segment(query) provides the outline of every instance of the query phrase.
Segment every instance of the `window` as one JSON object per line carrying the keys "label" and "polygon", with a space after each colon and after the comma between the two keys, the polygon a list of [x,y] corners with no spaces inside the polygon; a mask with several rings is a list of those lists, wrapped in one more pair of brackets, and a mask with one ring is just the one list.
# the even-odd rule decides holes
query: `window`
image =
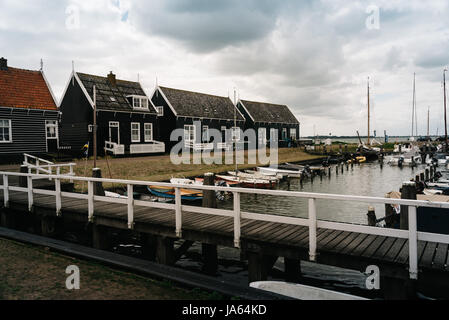
{"label": "window", "polygon": [[53,138],[57,138],[57,121],[46,121],[46,138],[49,139]]}
{"label": "window", "polygon": [[93,132],[93,125],[88,125],[88,132],[91,133]]}
{"label": "window", "polygon": [[209,134],[209,127],[207,126],[203,126],[202,131],[202,138],[203,142],[209,142],[210,139]]}
{"label": "window", "polygon": [[273,141],[278,141],[279,135],[278,137],[279,132],[278,134],[278,129],[276,129],[272,128],[271,130],[270,128],[270,139]]}
{"label": "window", "polygon": [[297,130],[295,128],[291,128],[290,131],[290,137],[292,140],[296,140],[297,138]]}
{"label": "window", "polygon": [[140,123],[131,123],[131,138],[132,142],[140,142]]}
{"label": "window", "polygon": [[144,136],[145,142],[152,142],[153,140],[153,124],[151,123],[145,123],[144,126]]}
{"label": "window", "polygon": [[267,131],[266,128],[259,128],[258,131],[258,141],[260,145],[266,145],[267,140],[266,133],[267,135]]}
{"label": "window", "polygon": [[0,119],[0,143],[8,143],[12,142],[12,137],[11,120],[4,120]]}
{"label": "window", "polygon": [[164,114],[164,107],[162,106],[156,106],[157,115],[159,116],[163,116]]}
{"label": "window", "polygon": [[195,126],[191,125],[185,125],[184,128],[184,138],[185,142],[194,142],[195,138]]}
{"label": "window", "polygon": [[132,102],[134,110],[135,109],[148,109],[148,101],[147,97],[141,96],[131,96],[132,98]]}
{"label": "window", "polygon": [[232,130],[232,139],[235,143],[236,142],[240,141],[240,128],[238,127],[233,127]]}
{"label": "window", "polygon": [[115,97],[110,96],[110,100],[113,102],[117,102],[116,101]]}
{"label": "window", "polygon": [[287,128],[283,128],[282,131],[282,140],[287,140]]}

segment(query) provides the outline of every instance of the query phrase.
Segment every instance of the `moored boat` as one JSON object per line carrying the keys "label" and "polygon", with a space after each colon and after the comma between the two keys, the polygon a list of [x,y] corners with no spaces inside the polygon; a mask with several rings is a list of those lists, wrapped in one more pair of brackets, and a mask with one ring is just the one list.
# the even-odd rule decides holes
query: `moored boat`
{"label": "moored boat", "polygon": [[[152,186],[148,186],[147,188],[150,193],[157,197],[163,198],[174,199],[175,197],[175,188],[171,187]],[[202,200],[203,196],[203,195],[202,191],[198,190],[186,189],[180,189],[181,193],[181,198],[182,200],[191,201],[195,201]]]}

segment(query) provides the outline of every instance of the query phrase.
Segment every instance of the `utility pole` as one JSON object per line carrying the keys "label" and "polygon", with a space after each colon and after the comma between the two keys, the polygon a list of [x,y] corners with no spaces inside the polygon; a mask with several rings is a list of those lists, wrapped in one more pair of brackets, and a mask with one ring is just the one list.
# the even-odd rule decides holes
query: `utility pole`
{"label": "utility pole", "polygon": [[446,98],[446,87],[445,74],[447,70],[448,69],[444,69],[443,75],[444,97],[444,112],[445,130],[445,152],[449,151],[448,150],[448,142],[447,125],[447,116],[446,103],[447,105]]}
{"label": "utility pole", "polygon": [[93,145],[94,151],[93,149],[94,161],[94,168],[97,168],[97,121],[96,116],[97,118],[96,105],[96,87],[94,84],[93,88],[94,110],[94,115],[93,119],[94,123],[93,128]]}

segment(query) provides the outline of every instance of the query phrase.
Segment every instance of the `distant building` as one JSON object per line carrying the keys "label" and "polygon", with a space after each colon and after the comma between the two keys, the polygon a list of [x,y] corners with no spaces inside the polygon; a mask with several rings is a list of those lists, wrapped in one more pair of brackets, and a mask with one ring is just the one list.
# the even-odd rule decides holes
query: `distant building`
{"label": "distant building", "polygon": [[[225,143],[227,137],[240,141],[240,129],[244,129],[245,120],[243,116],[237,109],[229,98],[201,93],[182,90],[158,86],[155,90],[151,99],[159,114],[159,121],[161,129],[161,135],[167,145],[173,146],[178,143],[170,141],[171,132],[176,129],[183,129],[185,147],[195,151],[212,149],[214,147],[221,149],[227,149],[232,148],[232,143]],[[220,141],[214,141],[209,134],[209,129],[216,129],[220,131],[222,135]],[[194,126],[195,121],[201,122],[201,134],[197,133]]]}
{"label": "distant building", "polygon": [[36,155],[44,155],[50,153],[54,153],[58,151],[58,119],[59,113],[56,101],[49,84],[45,77],[43,71],[33,71],[9,67],[6,59],[0,58],[0,161],[8,161],[8,159],[17,158],[24,153]]}
{"label": "distant building", "polygon": [[102,154],[105,150],[109,153],[115,155],[127,155],[165,153],[165,144],[158,141],[160,135],[157,124],[157,111],[145,93],[140,83],[116,79],[115,74],[111,73],[105,77],[76,72],[72,72],[61,101],[60,109],[62,113],[61,128],[61,144],[70,149],[72,154],[82,154],[83,146],[89,142],[90,146],[90,153],[92,155],[94,102],[94,85],[96,89],[97,133],[98,154]]}
{"label": "distant building", "polygon": [[292,145],[298,141],[300,137],[300,123],[286,105],[280,105],[268,103],[256,102],[244,100],[240,100],[237,105],[239,109],[245,117],[246,119],[245,129],[255,129],[257,133],[257,146],[265,145],[270,141],[270,137],[277,133],[278,139],[279,147],[287,147]]}

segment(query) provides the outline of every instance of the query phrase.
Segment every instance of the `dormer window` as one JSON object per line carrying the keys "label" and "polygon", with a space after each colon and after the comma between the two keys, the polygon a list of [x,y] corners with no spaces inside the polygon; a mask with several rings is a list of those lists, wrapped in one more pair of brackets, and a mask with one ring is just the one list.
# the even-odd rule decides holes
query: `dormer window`
{"label": "dormer window", "polygon": [[157,115],[160,116],[164,116],[164,107],[162,106],[156,106],[155,109],[156,107]]}
{"label": "dormer window", "polygon": [[134,109],[148,109],[148,106],[149,102],[147,97],[145,96],[137,96],[134,95],[126,97],[130,100]]}

